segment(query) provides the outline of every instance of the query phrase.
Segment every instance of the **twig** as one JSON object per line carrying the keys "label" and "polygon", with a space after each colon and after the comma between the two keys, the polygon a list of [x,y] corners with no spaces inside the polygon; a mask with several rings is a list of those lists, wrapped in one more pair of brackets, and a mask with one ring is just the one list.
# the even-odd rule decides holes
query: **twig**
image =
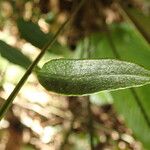
{"label": "twig", "polygon": [[85,0],[82,0],[79,4],[72,16],[73,17],[68,18],[60,27],[51,40],[45,45],[40,53],[34,61],[29,67],[23,76],[14,89],[6,101],[2,106],[0,110],[0,120],[2,119],[4,115],[7,111],[11,105],[14,99],[24,84],[26,80],[27,80],[29,76],[37,65],[40,60],[43,56],[48,48],[54,43],[58,36],[64,28],[71,20],[72,19],[73,19],[76,14],[80,9]]}

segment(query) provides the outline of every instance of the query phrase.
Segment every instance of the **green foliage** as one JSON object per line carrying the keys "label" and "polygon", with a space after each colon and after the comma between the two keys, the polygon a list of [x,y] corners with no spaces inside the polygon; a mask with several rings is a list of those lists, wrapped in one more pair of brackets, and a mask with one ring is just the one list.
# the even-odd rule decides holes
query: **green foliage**
{"label": "green foliage", "polygon": [[31,64],[31,60],[17,49],[5,43],[5,42],[0,40],[0,52],[1,56],[8,60],[10,62],[18,65],[26,69],[27,69],[30,64]]}
{"label": "green foliage", "polygon": [[[22,19],[18,19],[17,21],[17,25],[21,36],[23,38],[27,41],[31,43],[33,45],[39,48],[40,49],[42,49],[49,40],[53,38],[53,34],[51,33],[47,33],[47,34],[42,31],[38,25],[39,24],[36,24],[30,21],[26,21]],[[51,47],[51,48],[48,49],[48,52],[59,55],[66,56],[66,57],[72,54],[71,53],[69,50],[66,46],[62,46],[57,40]]]}
{"label": "green foliage", "polygon": [[150,82],[150,71],[146,70],[143,68],[137,65],[130,63],[121,61],[113,60],[79,60],[56,59],[48,62],[43,67],[38,73],[38,77],[41,84],[48,90],[63,94],[70,95],[79,95],[88,94],[104,90],[109,90],[129,87],[142,85]]}
{"label": "green foliage", "polygon": [[[131,128],[133,132],[135,137],[142,142],[144,147],[148,150],[150,147],[150,142],[149,144],[150,136],[150,129],[144,117],[143,118],[143,114],[140,109],[138,104],[137,104],[135,96],[133,94],[130,89],[124,89],[126,90],[111,92],[111,93],[113,97],[114,101],[114,105],[118,113],[122,114],[124,116],[126,124]],[[142,103],[142,104],[146,103],[148,108],[150,106],[149,99],[148,97],[148,100],[145,92],[145,90],[140,96],[138,90],[140,90],[140,91],[145,88],[145,89],[149,90],[149,85],[143,87],[141,88],[137,88],[133,90],[136,90],[139,98]],[[147,115],[149,112],[150,111],[146,111]],[[144,107],[145,109],[145,106]]]}
{"label": "green foliage", "polygon": [[113,104],[113,100],[112,96],[109,91],[102,91],[96,94],[91,94],[90,96],[90,100],[93,104],[100,105],[100,106],[103,105]]}
{"label": "green foliage", "polygon": [[[119,25],[115,25],[111,26],[111,37],[114,44],[117,52],[121,59],[123,60],[132,62],[143,66],[148,69],[150,69],[150,48],[147,44],[136,32],[134,28],[126,24],[117,24]],[[137,104],[136,99],[133,93],[130,89],[127,89],[123,90],[115,91],[111,92],[114,100],[114,105],[117,111],[125,117],[125,120],[128,126],[133,130],[134,134],[144,145],[147,149],[150,149],[149,137],[150,129],[141,111],[141,110]],[[111,47],[107,37],[106,34],[95,34],[90,37],[91,41],[91,52],[92,50],[91,57],[94,58],[116,58],[116,56]],[[149,110],[150,106],[149,95],[150,91],[150,87],[148,84],[147,86],[139,87],[134,89],[145,110],[147,115],[149,119],[150,117],[150,112]],[[81,42],[79,46],[83,45],[82,44]],[[78,50],[80,50],[79,47]]]}
{"label": "green foliage", "polygon": [[[150,69],[150,49],[146,42],[137,34],[133,28],[124,24],[110,26],[112,31],[111,39],[114,44],[115,50],[111,47],[107,36],[105,33],[95,34],[90,37],[85,38],[91,42],[90,48],[91,58],[98,58],[99,60],[72,60],[64,59],[54,60],[50,61],[44,65],[42,69],[38,73],[38,77],[41,84],[48,90],[63,94],[70,95],[78,95],[89,94],[103,90],[111,90],[130,87],[135,86],[140,86],[146,84],[150,82],[150,72],[142,67]],[[114,100],[114,105],[118,112],[124,116],[128,125],[133,131],[136,137],[143,142],[144,146],[148,149],[150,149],[150,145],[149,141],[150,137],[150,129],[138,104],[137,103],[137,99],[139,99],[149,119],[150,117],[150,113],[149,109],[150,105],[149,96],[150,90],[150,86],[147,85],[142,87],[134,88],[135,93],[130,89],[126,89],[110,92]],[[53,34],[49,33],[47,34],[42,31],[38,25],[30,21],[24,21],[23,19],[19,19],[17,22],[18,27],[21,37],[32,44],[40,49],[42,49],[49,39],[53,39]],[[1,56],[5,58],[9,61],[13,63],[21,66],[27,68],[31,62],[28,57],[24,55],[18,50],[10,46],[4,42],[0,40],[0,52]],[[133,19],[138,25],[139,29],[149,38],[150,32],[150,18],[134,10],[128,10],[128,12]],[[57,41],[55,43],[48,51],[50,53],[66,57],[71,56],[71,53],[67,47],[62,45]],[[80,42],[77,49],[77,58],[81,57],[86,58],[88,54],[84,51],[86,40],[84,42]],[[110,60],[110,58],[116,58],[118,54],[121,60],[129,61],[133,63],[123,62],[125,61]],[[51,21],[54,17],[50,15],[47,21]],[[100,60],[102,58],[109,58],[109,60]],[[18,89],[23,85],[23,81]],[[143,66],[141,67],[135,64]]]}
{"label": "green foliage", "polygon": [[150,16],[147,12],[147,14],[142,13],[140,10],[133,8],[128,9],[130,8],[126,9],[127,14],[129,15],[131,19],[134,23],[135,25],[141,33],[142,33],[149,43],[150,43]]}
{"label": "green foliage", "polygon": [[50,34],[46,34],[42,31],[38,25],[30,21],[25,21],[22,19],[18,19],[17,22],[18,28],[22,38],[23,38],[35,46],[41,49],[43,48],[43,47],[50,38],[52,38],[52,35]]}

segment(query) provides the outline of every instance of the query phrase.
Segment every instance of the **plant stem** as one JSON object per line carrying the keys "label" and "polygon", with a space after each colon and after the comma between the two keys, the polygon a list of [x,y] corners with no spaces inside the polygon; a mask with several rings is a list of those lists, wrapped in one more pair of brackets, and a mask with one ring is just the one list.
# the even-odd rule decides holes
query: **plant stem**
{"label": "plant stem", "polygon": [[[90,96],[87,96],[87,104],[88,118],[88,128],[90,140],[90,149],[93,150],[94,150],[94,133],[93,120],[92,111],[91,107],[92,105],[90,101]],[[91,38],[89,37],[86,42],[85,45],[86,50],[87,48],[87,58],[91,58]]]}
{"label": "plant stem", "polygon": [[144,38],[146,42],[150,44],[150,36],[143,28],[136,19],[136,18],[133,17],[131,13],[130,15],[130,13],[126,7],[120,2],[118,2],[118,5],[117,5],[120,11],[127,19],[132,25],[133,23],[133,25],[137,30],[137,31],[140,35],[140,37],[141,35],[143,39]]}
{"label": "plant stem", "polygon": [[54,36],[44,47],[41,51],[40,53],[34,61],[29,67],[23,76],[14,89],[6,101],[2,106],[0,110],[0,120],[2,119],[4,115],[11,105],[14,99],[24,84],[26,80],[27,80],[29,76],[32,72],[33,70],[36,66],[42,57],[45,53],[48,47],[52,46],[52,45],[56,39],[59,34],[67,23],[69,21],[67,20],[66,20],[59,29]]}
{"label": "plant stem", "polygon": [[75,123],[75,116],[73,115],[71,120],[69,128],[66,132],[64,136],[63,142],[62,142],[60,146],[60,150],[65,150],[65,146],[67,143],[70,135],[73,129],[74,121]]}
{"label": "plant stem", "polygon": [[43,48],[40,53],[34,61],[29,67],[25,73],[16,86],[10,95],[7,99],[2,106],[0,110],[0,120],[1,120],[11,105],[14,99],[15,98],[29,76],[32,72],[35,67],[36,67],[38,63],[45,53],[48,48],[54,43],[58,36],[64,28],[74,17],[79,10],[83,4],[85,0],[82,0],[79,4],[75,11],[72,15],[72,17],[68,18],[60,27],[53,37],[53,38],[48,41],[48,42]]}
{"label": "plant stem", "polygon": [[87,96],[87,102],[88,116],[89,118],[88,123],[88,127],[90,139],[90,149],[93,150],[94,150],[94,138],[93,140],[94,134],[93,121],[92,113],[91,106],[90,98],[91,97]]}

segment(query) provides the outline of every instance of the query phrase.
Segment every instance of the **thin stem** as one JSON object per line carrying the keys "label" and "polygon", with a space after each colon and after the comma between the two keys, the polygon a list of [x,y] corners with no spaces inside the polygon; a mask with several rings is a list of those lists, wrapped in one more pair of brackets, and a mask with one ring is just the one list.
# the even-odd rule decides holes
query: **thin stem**
{"label": "thin stem", "polygon": [[88,123],[88,127],[90,139],[90,146],[91,150],[94,150],[94,133],[93,120],[91,106],[90,98],[91,97],[87,96],[87,102],[88,116],[89,118]]}
{"label": "thin stem", "polygon": [[87,57],[90,58],[91,58],[91,54],[92,56],[91,51],[91,39],[90,36],[87,40]]}
{"label": "thin stem", "polygon": [[104,19],[103,22],[106,33],[107,38],[112,50],[114,55],[116,58],[121,60],[121,58],[118,52],[117,51],[116,47],[112,39],[110,31]]}
{"label": "thin stem", "polygon": [[136,91],[132,88],[130,89],[132,93],[132,94],[134,97],[138,106],[140,109],[146,122],[149,128],[150,126],[150,121],[148,116],[144,108],[138,95]]}
{"label": "thin stem", "polygon": [[60,150],[65,150],[65,146],[67,143],[70,135],[73,129],[73,126],[75,121],[75,117],[73,114],[70,124],[69,129],[67,130],[65,134],[64,139],[60,146]]}
{"label": "thin stem", "polygon": [[[94,133],[93,120],[92,111],[91,107],[92,105],[90,101],[90,96],[87,96],[87,104],[88,118],[88,128],[90,140],[90,149],[93,150],[94,150]],[[87,58],[91,58],[91,38],[89,37],[86,42],[85,47],[87,50]]]}
{"label": "thin stem", "polygon": [[26,80],[27,80],[29,76],[32,72],[35,67],[36,67],[38,63],[45,53],[48,48],[54,43],[58,36],[64,28],[74,17],[79,10],[83,4],[85,0],[82,0],[79,4],[75,11],[72,15],[72,17],[68,18],[60,27],[53,37],[53,38],[48,41],[48,42],[43,48],[40,53],[34,61],[29,67],[23,76],[14,89],[10,95],[2,106],[0,110],[0,120],[2,119],[4,115],[7,111],[11,105],[14,99],[24,84]]}
{"label": "thin stem", "polygon": [[[148,116],[146,112],[140,99],[138,96],[138,95],[135,90],[136,89],[132,88],[130,90],[139,108],[141,112],[142,113],[145,120],[148,126],[149,128],[150,126],[150,121]],[[107,37],[111,47],[114,54],[117,59],[121,60],[121,58],[118,52],[117,51],[117,50],[111,36],[111,34],[108,27],[106,23],[104,23],[104,27],[105,25]]]}
{"label": "thin stem", "polygon": [[145,40],[146,41],[150,44],[150,36],[143,28],[139,23],[132,15],[120,1],[118,4],[119,5],[117,5],[123,15],[126,17],[128,21],[134,25],[137,30],[137,31]]}
{"label": "thin stem", "polygon": [[14,89],[8,98],[2,106],[0,110],[0,120],[2,119],[4,115],[11,105],[14,99],[24,84],[26,80],[27,80],[29,76],[32,72],[33,70],[36,66],[42,57],[45,53],[48,47],[50,47],[54,42],[59,34],[67,23],[68,21],[69,20],[65,21],[59,29],[54,36],[44,47],[40,53],[34,61],[29,67],[23,76]]}

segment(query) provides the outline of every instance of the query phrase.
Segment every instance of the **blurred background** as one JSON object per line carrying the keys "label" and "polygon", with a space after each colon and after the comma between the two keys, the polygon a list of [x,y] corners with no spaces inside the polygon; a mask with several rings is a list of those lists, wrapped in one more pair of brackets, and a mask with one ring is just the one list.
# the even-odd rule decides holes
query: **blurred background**
{"label": "blurred background", "polygon": [[[150,102],[149,97],[150,89],[149,85],[132,90],[128,89],[111,92],[107,91],[81,97],[68,97],[59,95],[46,91],[38,82],[35,71],[34,71],[20,91],[4,119],[0,123],[0,150],[141,150],[150,150]],[[69,24],[58,37],[56,42],[50,47],[38,65],[41,68],[45,62],[51,59],[60,58],[70,58],[74,59],[89,58],[111,58],[129,61],[136,63],[150,70],[150,0],[85,0],[84,4]],[[52,39],[56,31],[67,18],[72,17],[72,14],[79,5],[80,0],[0,0],[0,105],[2,105],[19,81],[29,66],[49,39]]]}

